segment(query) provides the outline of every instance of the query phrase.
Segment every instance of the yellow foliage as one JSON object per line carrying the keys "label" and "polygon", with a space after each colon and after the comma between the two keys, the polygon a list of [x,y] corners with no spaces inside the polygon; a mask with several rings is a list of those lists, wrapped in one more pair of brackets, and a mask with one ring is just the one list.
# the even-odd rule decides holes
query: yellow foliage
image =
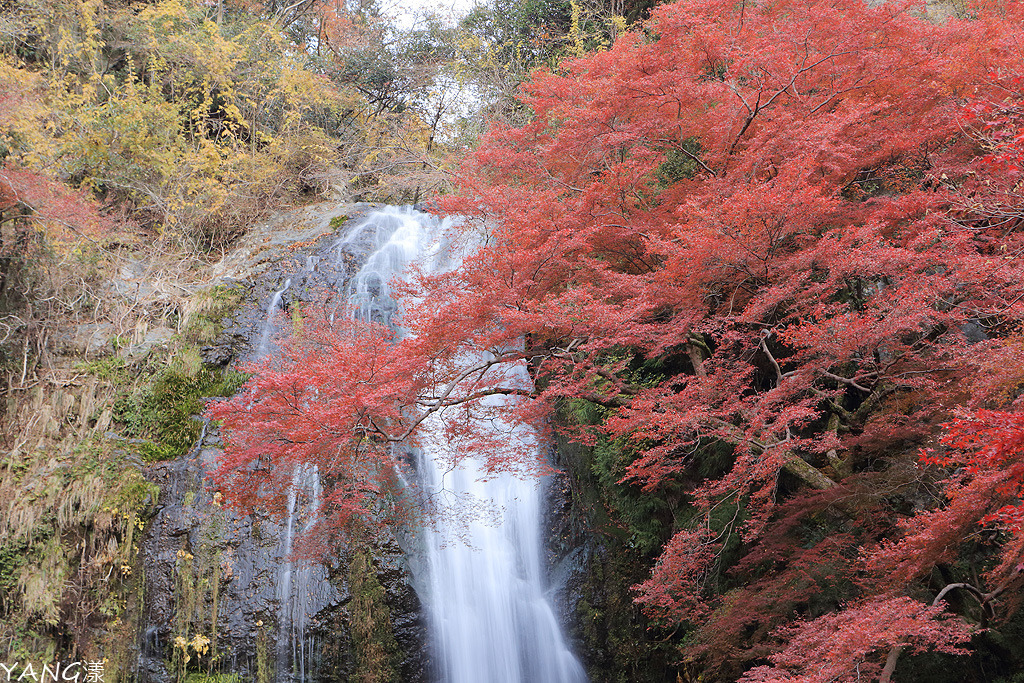
{"label": "yellow foliage", "polygon": [[[25,54],[16,45],[32,43],[30,59],[0,61],[0,85],[9,95],[0,95],[0,148],[10,162],[94,192],[100,200],[166,240],[205,252],[240,233],[272,209],[329,192],[350,192],[362,198],[413,200],[444,182],[443,145],[457,137],[445,132],[442,116],[453,95],[430,90],[437,64],[416,64],[417,71],[397,75],[404,82],[417,81],[416,97],[399,97],[385,107],[351,83],[351,74],[331,81],[335,68],[305,42],[317,29],[316,17],[297,30],[277,24],[277,19],[235,5],[214,20],[215,7],[197,0],[157,0],[153,3],[104,5],[100,0],[12,0],[9,35],[0,30],[0,54]],[[331,36],[335,60],[366,60],[387,79],[394,55],[387,43],[381,42],[372,21],[336,14],[318,18]],[[473,60],[500,71],[492,49],[475,51],[469,35],[444,81],[465,84]]]}
{"label": "yellow foliage", "polygon": [[188,645],[200,656],[204,655],[208,652],[211,639],[202,634],[196,634]]}
{"label": "yellow foliage", "polygon": [[571,14],[570,38],[573,44],[572,53],[573,57],[582,57],[585,51],[580,24],[581,9],[577,0],[570,0]]}
{"label": "yellow foliage", "polygon": [[[324,189],[329,169],[340,162],[339,144],[323,126],[364,104],[356,90],[344,91],[310,69],[309,56],[291,46],[272,21],[242,14],[220,27],[207,16],[206,7],[190,0],[165,0],[146,6],[103,9],[99,1],[21,0],[20,26],[45,36],[50,62],[40,75],[11,60],[0,61],[0,85],[8,94],[0,111],[0,141],[21,166],[43,168],[112,199],[122,198],[137,220],[192,247],[207,247],[244,229],[271,208],[311,189]],[[99,26],[101,9],[104,24],[130,46],[121,69],[112,72]]]}

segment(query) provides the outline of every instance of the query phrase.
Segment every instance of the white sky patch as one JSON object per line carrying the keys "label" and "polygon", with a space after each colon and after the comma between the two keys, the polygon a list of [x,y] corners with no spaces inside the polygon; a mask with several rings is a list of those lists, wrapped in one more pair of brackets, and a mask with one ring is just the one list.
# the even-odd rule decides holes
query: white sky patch
{"label": "white sky patch", "polygon": [[434,11],[440,15],[448,18],[454,23],[477,4],[476,0],[386,0],[382,4],[384,13],[396,18],[400,27],[406,29],[411,28],[415,25],[417,17],[425,12]]}

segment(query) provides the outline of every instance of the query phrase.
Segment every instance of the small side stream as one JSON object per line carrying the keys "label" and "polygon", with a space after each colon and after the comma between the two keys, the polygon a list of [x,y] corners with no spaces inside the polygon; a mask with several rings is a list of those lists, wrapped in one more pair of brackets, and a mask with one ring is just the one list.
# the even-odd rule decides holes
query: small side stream
{"label": "small side stream", "polygon": [[[177,680],[173,658],[176,638],[210,637],[210,651],[200,660],[218,659],[213,671],[238,674],[241,681],[255,681],[262,675],[278,683],[314,683],[346,679],[352,668],[347,626],[349,594],[346,563],[342,556],[329,566],[292,560],[291,553],[300,534],[314,523],[323,490],[315,468],[295,468],[285,516],[279,520],[257,513],[241,517],[221,508],[206,486],[205,475],[213,467],[222,445],[216,429],[209,429],[188,456],[151,466],[148,477],[162,488],[158,509],[140,546],[145,574],[145,606],[139,640],[138,682],[169,683]],[[299,302],[314,300],[322,290],[348,281],[369,252],[366,239],[355,239],[345,254],[338,256],[337,233],[330,224],[333,217],[353,207],[324,207],[298,213],[293,224],[279,220],[268,225],[269,240],[277,245],[271,253],[257,246],[244,262],[234,254],[225,259],[258,271],[247,283],[224,278],[215,284],[246,288],[248,301],[228,320],[221,344],[203,350],[203,358],[222,364],[274,353],[276,338],[289,323],[288,309]],[[424,682],[425,650],[420,606],[398,544],[393,538],[381,538],[376,562],[402,655],[401,681]],[[294,242],[310,243],[302,252],[289,250],[289,229]],[[342,235],[360,222],[360,215],[341,228]]]}

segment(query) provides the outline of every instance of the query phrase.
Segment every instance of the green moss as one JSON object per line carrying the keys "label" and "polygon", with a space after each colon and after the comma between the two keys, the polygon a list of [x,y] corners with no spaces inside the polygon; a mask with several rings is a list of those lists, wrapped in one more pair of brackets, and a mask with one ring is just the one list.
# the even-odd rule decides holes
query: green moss
{"label": "green moss", "polygon": [[222,551],[226,525],[224,513],[218,506],[205,506],[199,517],[200,524],[197,545],[184,545],[178,552],[175,566],[174,609],[171,620],[172,632],[170,647],[170,663],[179,683],[190,681],[228,681],[227,674],[217,672],[222,665],[223,653],[217,650],[220,586],[223,577],[222,563],[226,560]]}
{"label": "green moss", "polygon": [[610,440],[601,438],[592,450],[591,469],[604,494],[604,498],[619,521],[625,525],[628,531],[628,544],[646,555],[657,551],[664,544],[671,529],[671,510],[662,498],[643,494],[638,487],[619,483],[626,473],[626,467],[635,459],[635,455],[624,443],[623,439]]}
{"label": "green moss", "polygon": [[[637,451],[625,438],[611,439],[599,434],[593,448],[575,449],[576,476],[586,482],[576,490],[589,492],[588,501],[582,501],[585,509],[602,512],[599,519],[591,519],[600,524],[604,531],[646,556],[656,552],[665,542],[671,533],[673,516],[671,508],[664,498],[645,494],[635,485],[621,483],[629,465],[638,457]],[[581,399],[576,399],[566,404],[562,418],[578,424],[599,424],[606,418],[608,410],[598,405]]]}
{"label": "green moss", "polygon": [[672,669],[668,662],[676,655],[669,643],[648,627],[648,623],[634,603],[631,587],[647,577],[646,563],[635,551],[613,540],[605,544],[603,554],[590,562],[582,591],[582,598],[577,604],[577,620],[580,625],[582,639],[590,655],[588,663],[591,680],[613,683],[653,683],[666,680],[666,673]]}
{"label": "green moss", "polygon": [[[157,502],[159,487],[145,480],[141,472],[130,464],[116,442],[96,435],[66,453],[39,451],[21,457],[21,468],[4,472],[3,485],[9,491],[20,491],[7,510],[9,532],[0,548],[0,656],[11,660],[23,656],[36,660],[56,657],[63,643],[73,642],[91,658],[101,653],[113,663],[122,662],[124,671],[131,670],[127,662],[134,661],[138,620],[141,609],[142,569],[138,557],[139,538]],[[68,620],[64,610],[73,598],[76,620]],[[107,683],[116,683],[113,671]]]}
{"label": "green moss", "polygon": [[385,599],[385,591],[378,578],[369,552],[360,550],[353,553],[349,568],[349,582],[352,599],[350,603],[349,624],[355,668],[351,681],[373,681],[377,683],[392,683],[398,681],[398,646],[391,626],[390,611]]}
{"label": "green moss", "polygon": [[215,673],[211,674],[199,673],[190,673],[185,679],[185,683],[242,683],[239,674],[231,673]]}
{"label": "green moss", "polygon": [[119,400],[114,407],[114,417],[123,423],[128,436],[148,441],[138,445],[138,451],[143,458],[150,461],[170,459],[186,454],[199,438],[203,424],[196,418],[204,409],[203,398],[232,395],[245,381],[247,375],[235,371],[204,367],[186,352],[181,353],[156,375],[152,382],[134,393]]}
{"label": "green moss", "polygon": [[683,141],[679,147],[668,149],[665,154],[665,161],[659,166],[655,172],[660,186],[667,187],[680,180],[692,178],[700,169],[699,159],[702,152],[699,140],[695,137],[690,137]]}
{"label": "green moss", "polygon": [[339,215],[331,218],[330,223],[330,227],[333,229],[338,229],[342,227],[349,220],[347,216]]}
{"label": "green moss", "polygon": [[257,628],[256,657],[256,679],[255,683],[271,683],[273,676],[270,665],[269,650],[267,628],[262,622],[258,622]]}
{"label": "green moss", "polygon": [[141,562],[135,562],[133,570],[125,582],[121,595],[123,599],[118,601],[116,613],[112,613],[106,622],[106,632],[101,640],[101,647],[106,659],[104,683],[125,683],[135,680],[135,665],[138,660],[138,637],[141,628],[143,611],[145,581]]}
{"label": "green moss", "polygon": [[16,606],[14,603],[17,592],[18,579],[21,569],[25,564],[29,546],[27,542],[22,541],[0,545],[0,610],[4,614],[10,614]]}
{"label": "green moss", "polygon": [[[676,655],[673,642],[649,628],[650,624],[634,603],[632,587],[648,578],[653,558],[673,529],[674,516],[679,513],[665,496],[644,495],[637,486],[620,483],[628,465],[636,459],[638,451],[624,440],[599,437],[592,448],[561,440],[558,446],[561,461],[573,481],[574,506],[587,516],[587,525],[600,540],[596,556],[589,562],[576,615],[592,679],[618,683],[642,683],[666,680],[672,669],[669,663]],[[601,406],[578,399],[561,405],[558,420],[577,425],[600,425],[609,412]],[[631,371],[638,379],[649,379],[651,375],[646,367]],[[670,484],[666,492],[680,496]],[[648,373],[646,378],[638,377],[641,372]]]}
{"label": "green moss", "polygon": [[122,511],[129,510],[135,512],[140,518],[144,516],[150,507],[156,503],[161,489],[157,484],[147,481],[138,470],[122,470],[117,476],[121,483],[110,496],[107,504]]}

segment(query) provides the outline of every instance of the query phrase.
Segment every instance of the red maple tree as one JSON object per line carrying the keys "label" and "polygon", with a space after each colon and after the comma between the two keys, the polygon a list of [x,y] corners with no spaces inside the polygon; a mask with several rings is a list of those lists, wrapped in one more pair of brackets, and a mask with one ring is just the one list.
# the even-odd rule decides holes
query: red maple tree
{"label": "red maple tree", "polygon": [[[1012,74],[1022,73],[1020,6],[932,24],[913,3],[848,0],[781,0],[771,3],[683,0],[659,7],[643,29],[622,36],[610,50],[567,63],[561,73],[540,72],[523,89],[535,118],[521,128],[493,128],[459,173],[460,192],[440,202],[485,244],[454,272],[419,276],[408,289],[418,301],[402,319],[413,335],[395,346],[350,344],[331,353],[331,370],[295,353],[277,370],[262,368],[246,397],[213,409],[232,439],[222,477],[251,476],[263,458],[303,459],[344,469],[362,461],[357,445],[372,431],[385,442],[413,437],[422,411],[452,412],[452,434],[469,443],[485,392],[482,371],[527,361],[538,384],[532,400],[508,403],[516,418],[533,420],[561,401],[585,399],[607,410],[601,423],[563,426],[577,440],[616,439],[637,452],[624,478],[651,496],[681,484],[693,513],[676,530],[637,598],[657,624],[691,624],[700,637],[742,632],[730,625],[756,597],[735,583],[775,572],[778,604],[755,603],[789,645],[770,645],[767,634],[739,660],[745,666],[764,663],[773,646],[782,654],[749,676],[787,676],[802,665],[789,654],[824,624],[839,644],[828,666],[848,673],[888,647],[955,647],[966,633],[956,620],[936,618],[941,608],[907,598],[927,589],[921,574],[960,547],[955,535],[980,522],[1013,528],[1020,480],[1011,413],[986,413],[951,426],[942,463],[976,463],[943,480],[949,504],[909,518],[875,489],[928,487],[912,460],[956,407],[1020,388],[994,360],[1020,350],[1018,327],[1024,293],[1016,175],[1020,112]],[[809,583],[796,580],[826,548],[772,533],[783,519],[794,529],[821,515],[837,515],[835,575],[852,576],[889,565],[890,579],[847,582],[823,613],[798,595]],[[309,389],[286,410],[261,404],[264,395],[299,391],[296,383],[320,385],[340,412],[320,415],[306,408]],[[1002,541],[993,586],[1011,585],[1020,548]],[[713,477],[699,474],[701,453],[711,445],[729,451],[729,465]],[[468,374],[459,360],[469,354],[491,359]],[[290,435],[291,424],[318,427],[312,436]],[[801,614],[814,620],[789,631],[783,625]],[[315,446],[328,437],[345,440],[345,448]],[[722,505],[734,505],[737,515],[721,522]],[[875,537],[854,529],[879,524]],[[949,542],[935,550],[937,528]]]}

